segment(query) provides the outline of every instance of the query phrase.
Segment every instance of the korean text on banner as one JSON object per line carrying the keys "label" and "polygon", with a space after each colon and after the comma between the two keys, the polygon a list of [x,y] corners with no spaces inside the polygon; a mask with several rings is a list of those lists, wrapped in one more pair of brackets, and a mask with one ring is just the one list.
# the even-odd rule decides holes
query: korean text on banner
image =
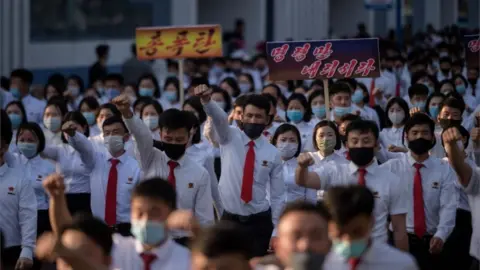
{"label": "korean text on banner", "polygon": [[222,56],[222,35],[220,25],[200,25],[196,26],[168,27],[158,27],[136,28],[136,38],[137,58],[140,60],[148,60],[166,58],[190,58],[213,57],[218,57]]}
{"label": "korean text on banner", "polygon": [[267,42],[267,53],[270,79],[275,80],[293,80],[316,79],[343,78],[374,77],[380,77],[379,42],[377,38],[367,38],[365,39],[331,40],[315,41]]}
{"label": "korean text on banner", "polygon": [[468,68],[479,68],[480,66],[480,35],[468,35],[464,37],[465,49],[465,56]]}

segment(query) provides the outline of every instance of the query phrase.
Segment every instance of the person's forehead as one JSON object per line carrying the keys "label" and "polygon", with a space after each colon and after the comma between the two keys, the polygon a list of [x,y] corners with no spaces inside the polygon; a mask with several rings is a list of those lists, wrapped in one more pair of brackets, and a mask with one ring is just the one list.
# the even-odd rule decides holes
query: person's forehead
{"label": "person's forehead", "polygon": [[253,105],[249,104],[245,107],[245,113],[252,113],[256,114],[260,113],[264,113],[264,110]]}
{"label": "person's forehead", "polygon": [[117,122],[114,123],[109,125],[103,126],[104,129],[109,130],[123,130],[123,127],[121,123]]}
{"label": "person's forehead", "polygon": [[372,131],[370,130],[365,130],[367,131],[361,130],[353,130],[349,131],[349,137],[351,136],[368,137],[374,137],[374,135]]}
{"label": "person's forehead", "polygon": [[280,221],[279,226],[279,230],[294,230],[297,228],[307,228],[305,227],[312,228],[310,227],[326,228],[327,221],[318,214],[317,213],[302,211],[292,211],[284,216]]}
{"label": "person's forehead", "polygon": [[451,107],[449,106],[445,106],[442,108],[442,112],[456,113],[460,113],[460,109]]}
{"label": "person's forehead", "polygon": [[162,127],[162,132],[163,132],[168,135],[177,136],[181,136],[189,134],[187,129],[182,127],[183,128],[175,129],[171,129],[164,127],[163,129]]}
{"label": "person's forehead", "polygon": [[414,129],[414,131],[423,130],[429,130],[429,125],[427,124],[417,124],[413,126],[412,126],[411,130],[413,131]]}

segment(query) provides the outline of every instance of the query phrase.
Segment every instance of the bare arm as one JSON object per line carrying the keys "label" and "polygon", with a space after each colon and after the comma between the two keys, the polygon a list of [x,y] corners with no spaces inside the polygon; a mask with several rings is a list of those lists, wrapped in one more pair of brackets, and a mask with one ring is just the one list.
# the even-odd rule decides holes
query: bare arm
{"label": "bare arm", "polygon": [[62,227],[72,222],[72,217],[68,209],[64,192],[65,189],[63,177],[57,173],[47,176],[43,183],[43,186],[49,196],[49,216],[52,229],[56,235]]}

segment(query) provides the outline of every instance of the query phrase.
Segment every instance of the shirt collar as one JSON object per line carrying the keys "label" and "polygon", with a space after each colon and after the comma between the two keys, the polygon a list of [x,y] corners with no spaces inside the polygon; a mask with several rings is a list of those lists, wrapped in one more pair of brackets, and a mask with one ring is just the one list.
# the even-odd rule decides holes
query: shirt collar
{"label": "shirt collar", "polygon": [[109,163],[111,159],[116,159],[120,161],[120,163],[125,163],[128,156],[127,153],[127,151],[125,151],[122,155],[118,157],[113,157],[107,150],[107,160]]}
{"label": "shirt collar", "polygon": [[421,162],[417,162],[411,155],[411,151],[410,151],[406,153],[407,159],[407,161],[412,168],[414,164],[417,163],[423,164],[424,167],[427,168],[431,166],[432,166],[432,162],[433,160],[431,155],[429,155],[429,156],[425,161]]}
{"label": "shirt collar", "polygon": [[173,161],[178,163],[178,167],[179,165],[180,167],[184,165],[185,163],[187,152],[186,150],[184,154],[181,158],[177,160],[173,160],[169,158],[169,157],[165,155],[167,158],[167,163],[168,165],[168,161]]}
{"label": "shirt collar", "polygon": [[[255,144],[255,148],[259,148],[261,147],[265,140],[265,136],[261,135],[256,139],[254,140]],[[251,140],[242,130],[242,137],[244,145],[245,146],[249,145],[248,144]]]}
{"label": "shirt collar", "polygon": [[[373,158],[373,162],[365,168],[366,172],[369,173],[373,173],[374,171],[378,166],[378,162],[376,158]],[[359,168],[359,167],[351,161],[350,160],[349,167],[349,171],[351,175],[356,174]]]}
{"label": "shirt collar", "polygon": [[[168,258],[171,252],[173,247],[173,243],[171,239],[169,237],[164,243],[157,247],[156,247],[151,250],[146,252],[147,253],[156,255],[157,257],[155,261],[166,261]],[[135,240],[135,248],[139,256],[144,252],[145,252],[143,245],[137,240]]]}

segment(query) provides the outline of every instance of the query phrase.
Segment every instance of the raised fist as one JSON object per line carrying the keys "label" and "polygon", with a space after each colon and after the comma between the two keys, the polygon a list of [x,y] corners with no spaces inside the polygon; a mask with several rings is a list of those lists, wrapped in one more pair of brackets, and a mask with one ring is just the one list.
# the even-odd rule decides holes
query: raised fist
{"label": "raised fist", "polygon": [[307,168],[312,165],[313,165],[314,161],[312,157],[309,153],[302,153],[298,156],[297,161],[299,166],[303,168]]}

